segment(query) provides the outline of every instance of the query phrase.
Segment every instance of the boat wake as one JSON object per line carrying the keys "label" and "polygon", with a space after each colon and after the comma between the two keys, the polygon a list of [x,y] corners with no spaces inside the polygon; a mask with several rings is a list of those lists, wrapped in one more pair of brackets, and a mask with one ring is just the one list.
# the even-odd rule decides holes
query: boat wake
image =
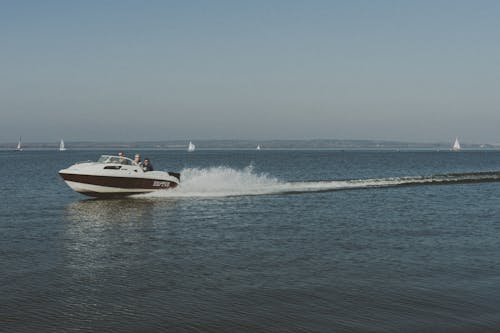
{"label": "boat wake", "polygon": [[500,171],[475,172],[471,173],[455,173],[425,176],[409,176],[389,178],[341,180],[285,182],[264,173],[255,173],[253,167],[249,166],[241,170],[225,167],[214,167],[205,169],[193,168],[184,169],[181,173],[182,177],[180,185],[174,189],[166,191],[159,191],[146,194],[136,195],[135,197],[147,198],[167,197],[171,198],[188,197],[218,197],[287,194],[295,194],[313,192],[323,192],[344,190],[409,186],[456,184],[490,182],[500,182]]}

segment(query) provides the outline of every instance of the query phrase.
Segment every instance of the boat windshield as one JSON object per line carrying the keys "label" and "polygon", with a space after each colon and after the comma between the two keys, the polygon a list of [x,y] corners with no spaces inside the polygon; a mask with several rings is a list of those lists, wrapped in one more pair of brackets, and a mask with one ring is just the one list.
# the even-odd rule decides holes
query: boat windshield
{"label": "boat windshield", "polygon": [[123,157],[106,155],[102,155],[99,159],[98,162],[107,164],[109,163],[127,165],[132,165],[132,161],[130,159]]}

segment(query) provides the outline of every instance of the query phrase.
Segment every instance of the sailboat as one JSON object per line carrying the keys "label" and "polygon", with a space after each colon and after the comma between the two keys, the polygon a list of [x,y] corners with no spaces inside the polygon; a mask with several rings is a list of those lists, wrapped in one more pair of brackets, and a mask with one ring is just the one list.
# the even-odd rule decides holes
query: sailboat
{"label": "sailboat", "polygon": [[261,150],[261,149],[260,145],[257,145],[256,150]]}
{"label": "sailboat", "polygon": [[459,141],[458,142],[458,137],[456,137],[456,138],[453,145],[451,149],[453,151],[460,151],[461,149],[461,147]]}
{"label": "sailboat", "polygon": [[190,152],[196,151],[195,150],[196,147],[190,140],[187,151]]}
{"label": "sailboat", "polygon": [[22,145],[21,142],[21,137],[19,137],[19,140],[16,148],[15,151],[23,151]]}
{"label": "sailboat", "polygon": [[61,139],[59,149],[59,151],[64,151],[66,150],[63,139]]}

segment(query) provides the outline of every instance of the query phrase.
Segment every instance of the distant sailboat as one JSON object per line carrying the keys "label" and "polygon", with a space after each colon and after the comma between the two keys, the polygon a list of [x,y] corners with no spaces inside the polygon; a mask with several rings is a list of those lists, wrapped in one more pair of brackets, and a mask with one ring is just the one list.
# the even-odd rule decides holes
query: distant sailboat
{"label": "distant sailboat", "polygon": [[457,137],[455,140],[453,145],[451,149],[453,151],[460,151],[461,149],[461,147]]}
{"label": "distant sailboat", "polygon": [[190,140],[187,151],[190,152],[191,152],[195,151],[196,147]]}
{"label": "distant sailboat", "polygon": [[257,145],[256,150],[261,150],[261,149],[260,145]]}
{"label": "distant sailboat", "polygon": [[23,151],[21,140],[21,137],[19,137],[19,140],[17,146],[15,150],[18,151]]}
{"label": "distant sailboat", "polygon": [[61,139],[60,144],[59,151],[64,151],[66,150],[63,139]]}

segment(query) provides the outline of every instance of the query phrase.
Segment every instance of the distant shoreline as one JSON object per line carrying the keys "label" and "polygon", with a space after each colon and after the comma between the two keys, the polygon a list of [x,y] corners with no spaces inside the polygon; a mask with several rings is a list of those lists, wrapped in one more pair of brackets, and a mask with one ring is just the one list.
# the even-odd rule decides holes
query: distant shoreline
{"label": "distant shoreline", "polygon": [[[452,144],[447,142],[435,143],[401,142],[393,141],[353,140],[315,139],[313,140],[192,140],[196,144],[198,149],[212,149],[237,150],[244,149],[253,150],[258,144],[263,149],[302,149],[319,150],[323,149],[328,150],[357,150],[361,149],[378,150],[449,150]],[[66,141],[67,149],[144,149],[167,150],[182,150],[187,149],[188,140],[172,140],[170,141],[106,142],[70,141]],[[43,150],[48,149],[50,150],[59,148],[59,142],[23,142],[23,149]],[[463,149],[476,150],[489,150],[500,149],[500,144],[475,144],[461,143]],[[10,143],[0,143],[0,150],[9,150],[14,149],[17,143],[12,142]]]}

